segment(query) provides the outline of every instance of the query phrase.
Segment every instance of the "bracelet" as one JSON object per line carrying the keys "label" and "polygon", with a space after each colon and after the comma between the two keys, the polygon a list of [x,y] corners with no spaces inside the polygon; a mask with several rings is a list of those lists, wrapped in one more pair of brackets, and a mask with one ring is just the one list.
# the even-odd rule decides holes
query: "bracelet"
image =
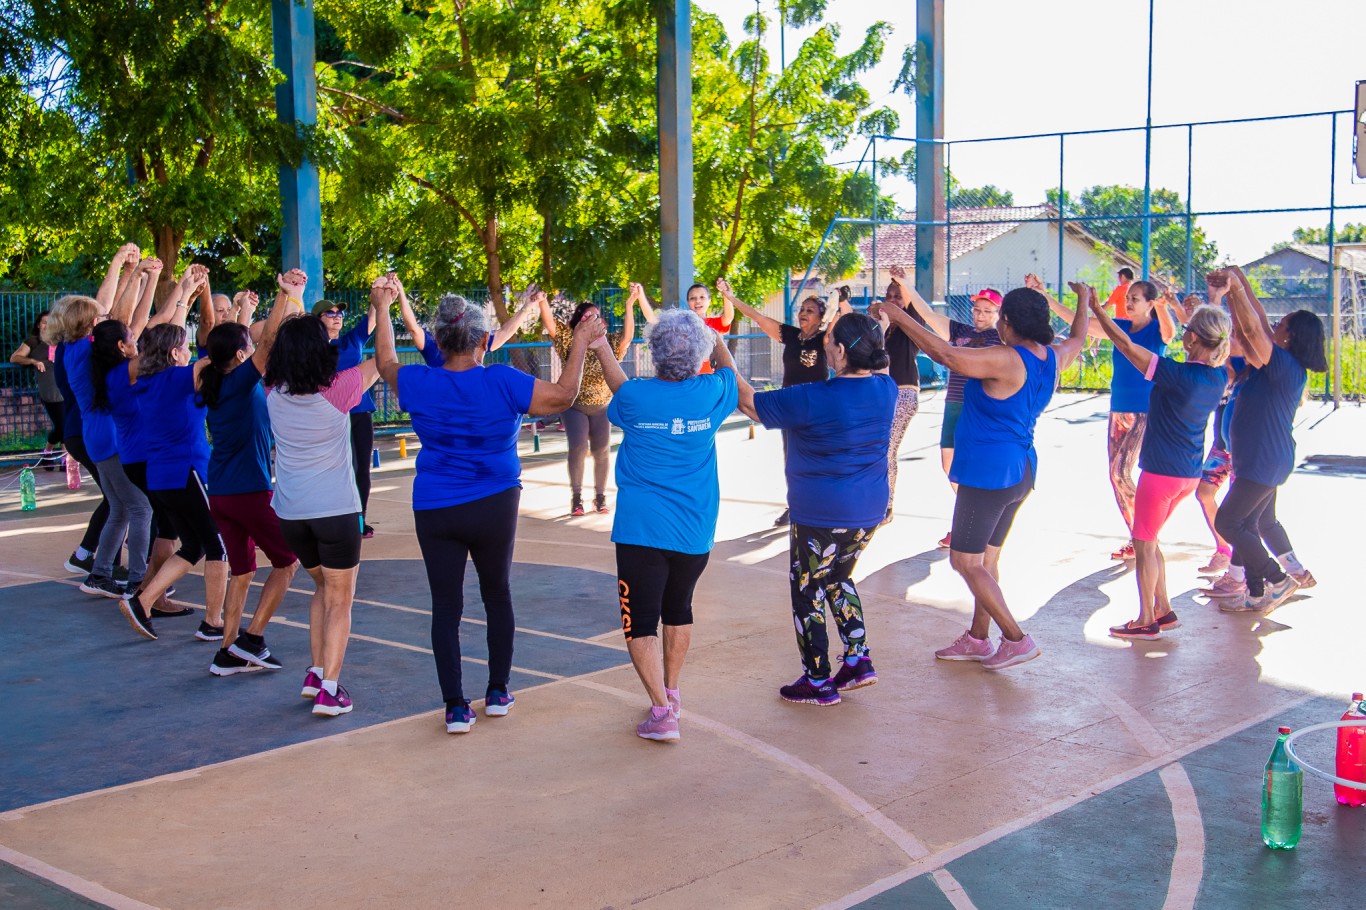
{"label": "bracelet", "polygon": [[286,295],[286,301],[298,304],[301,309],[304,309],[304,304],[300,299]]}
{"label": "bracelet", "polygon": [[186,304],[182,302],[178,302],[175,306],[177,308],[185,308]]}

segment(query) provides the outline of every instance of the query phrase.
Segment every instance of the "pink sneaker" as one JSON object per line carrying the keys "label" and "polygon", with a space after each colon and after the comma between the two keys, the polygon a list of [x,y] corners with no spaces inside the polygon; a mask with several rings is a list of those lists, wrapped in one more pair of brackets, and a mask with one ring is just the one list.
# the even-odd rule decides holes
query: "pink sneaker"
{"label": "pink sneaker", "polygon": [[1040,656],[1041,651],[1028,633],[1018,642],[1012,642],[1003,637],[995,653],[981,662],[984,669],[995,670],[1002,670],[1028,661]]}
{"label": "pink sneaker", "polygon": [[1247,593],[1247,587],[1245,581],[1236,581],[1227,572],[1210,585],[1200,589],[1200,593],[1205,595],[1212,599],[1237,598],[1245,597]]}
{"label": "pink sneaker", "polygon": [[983,661],[992,656],[996,650],[992,645],[990,639],[977,639],[970,635],[970,631],[966,631],[952,644],[946,648],[940,649],[935,652],[935,657],[942,660],[959,661]]}
{"label": "pink sneaker", "polygon": [[[663,708],[652,707],[645,720],[637,725],[637,735],[642,738],[657,741],[676,741],[680,739],[679,723],[671,708],[667,707]],[[662,711],[662,715],[657,714]]]}
{"label": "pink sneaker", "polygon": [[310,669],[307,673],[300,693],[302,698],[314,700],[321,690],[321,677]]}
{"label": "pink sneaker", "polygon": [[1306,569],[1299,573],[1287,573],[1296,581],[1298,588],[1302,590],[1312,588],[1317,584],[1316,580],[1310,571]]}
{"label": "pink sneaker", "polygon": [[678,690],[672,690],[665,688],[666,698],[673,713],[676,718],[681,718],[681,692]]}
{"label": "pink sneaker", "polygon": [[1231,554],[1216,550],[1208,564],[1197,570],[1199,574],[1206,575],[1220,575],[1227,571],[1231,563]]}
{"label": "pink sneaker", "polygon": [[338,683],[336,695],[331,694],[325,689],[321,689],[315,698],[312,710],[313,715],[336,716],[351,712],[353,704],[345,687]]}

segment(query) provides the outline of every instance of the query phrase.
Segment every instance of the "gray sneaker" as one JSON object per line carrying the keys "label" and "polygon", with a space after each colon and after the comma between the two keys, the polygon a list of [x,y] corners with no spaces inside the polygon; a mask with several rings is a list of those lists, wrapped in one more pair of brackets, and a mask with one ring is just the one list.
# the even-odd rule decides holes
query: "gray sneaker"
{"label": "gray sneaker", "polygon": [[1240,613],[1244,612],[1269,613],[1284,603],[1295,591],[1299,586],[1294,578],[1288,575],[1279,583],[1267,583],[1262,594],[1258,596],[1248,596],[1241,600],[1226,600],[1220,604],[1220,611],[1228,613]]}

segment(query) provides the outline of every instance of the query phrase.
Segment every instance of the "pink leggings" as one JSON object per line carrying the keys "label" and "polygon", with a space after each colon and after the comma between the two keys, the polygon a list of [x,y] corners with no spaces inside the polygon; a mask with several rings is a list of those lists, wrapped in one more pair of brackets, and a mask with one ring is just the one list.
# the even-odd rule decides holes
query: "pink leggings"
{"label": "pink leggings", "polygon": [[1142,471],[1138,481],[1134,507],[1133,536],[1136,541],[1154,541],[1178,504],[1195,490],[1201,478],[1174,477]]}

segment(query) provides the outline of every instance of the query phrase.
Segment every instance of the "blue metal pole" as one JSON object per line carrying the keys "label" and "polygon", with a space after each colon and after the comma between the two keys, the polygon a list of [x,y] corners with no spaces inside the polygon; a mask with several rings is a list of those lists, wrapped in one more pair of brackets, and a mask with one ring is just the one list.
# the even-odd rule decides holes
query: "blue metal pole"
{"label": "blue metal pole", "polygon": [[1193,126],[1187,125],[1188,135],[1187,189],[1186,200],[1186,252],[1185,285],[1186,293],[1191,293],[1193,286],[1193,211],[1192,202],[1193,180]]}
{"label": "blue metal pole", "polygon": [[1064,196],[1065,158],[1065,134],[1059,134],[1059,170],[1058,193],[1058,259],[1057,296],[1058,301],[1064,300],[1065,289],[1064,262],[1065,241],[1064,237],[1065,227]]}
{"label": "blue metal pole", "polygon": [[1330,298],[1333,302],[1333,309],[1331,330],[1333,336],[1332,340],[1333,360],[1331,375],[1326,379],[1326,386],[1331,385],[1327,392],[1332,396],[1335,409],[1340,406],[1341,394],[1341,364],[1342,342],[1340,296],[1337,290],[1338,279],[1335,258],[1336,236],[1336,149],[1338,116],[1335,112],[1331,117],[1329,221],[1327,230],[1329,267],[1328,272],[1328,289]]}
{"label": "blue metal pole", "polygon": [[1145,130],[1145,154],[1144,207],[1142,229],[1142,271],[1144,280],[1149,280],[1151,265],[1151,170],[1152,148],[1152,96],[1153,62],[1154,10],[1155,0],[1149,0],[1147,91]]}
{"label": "blue metal pole", "polygon": [[674,0],[661,5],[658,17],[658,117],[660,141],[659,171],[661,206],[661,298],[664,306],[680,306],[684,300],[684,291],[694,280],[693,241],[694,225],[693,202],[693,160],[690,0]]}
{"label": "blue metal pole", "polygon": [[943,226],[947,222],[945,152],[942,142],[944,125],[944,0],[917,0],[917,49],[919,53],[916,68],[916,241],[915,286],[921,297],[929,303],[946,299],[947,251],[940,252],[947,232]]}
{"label": "blue metal pole", "polygon": [[876,155],[876,139],[873,137],[872,144],[871,174],[873,187],[872,200],[872,210],[871,273],[869,298],[870,302],[877,299],[879,286],[877,260],[878,195],[879,191],[878,180],[878,171]]}
{"label": "blue metal pole", "polygon": [[[286,77],[276,88],[277,117],[282,123],[289,124],[300,134],[317,122],[316,102],[314,9],[312,0],[272,0],[272,22],[275,65]],[[304,303],[310,305],[322,297],[324,286],[319,175],[316,166],[305,157],[298,168],[283,165],[278,169],[283,221],[282,249],[284,269],[300,268],[309,276]]]}

